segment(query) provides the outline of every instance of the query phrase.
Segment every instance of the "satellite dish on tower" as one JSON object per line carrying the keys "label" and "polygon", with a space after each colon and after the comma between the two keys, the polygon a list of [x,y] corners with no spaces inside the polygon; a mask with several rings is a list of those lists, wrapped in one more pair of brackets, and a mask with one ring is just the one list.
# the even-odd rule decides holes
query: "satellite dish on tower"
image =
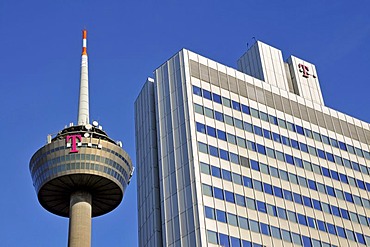
{"label": "satellite dish on tower", "polygon": [[93,121],[92,125],[95,127],[98,127],[99,123],[97,121]]}
{"label": "satellite dish on tower", "polygon": [[85,127],[87,130],[91,130],[92,129],[92,125],[90,124],[86,124]]}

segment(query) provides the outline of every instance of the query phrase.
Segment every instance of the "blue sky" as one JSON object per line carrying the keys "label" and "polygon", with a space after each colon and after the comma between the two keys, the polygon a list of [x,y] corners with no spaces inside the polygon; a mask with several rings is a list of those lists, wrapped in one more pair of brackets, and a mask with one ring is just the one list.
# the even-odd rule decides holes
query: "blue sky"
{"label": "blue sky", "polygon": [[[34,152],[45,144],[47,134],[57,132],[70,122],[76,122],[81,48],[81,29],[88,28],[88,40],[91,120],[98,120],[112,138],[123,141],[125,150],[130,154],[135,164],[134,116],[133,103],[147,77],[152,75],[152,71],[183,47],[235,68],[238,57],[245,52],[247,43],[252,44],[253,37],[282,50],[285,58],[292,54],[316,65],[326,105],[368,122],[370,121],[369,73],[370,63],[370,5],[368,1],[246,1],[131,1],[117,0],[97,1],[77,0],[73,1],[61,0],[51,1],[1,0],[0,5],[0,141],[1,167],[0,179],[2,188],[0,208],[0,246],[21,246],[54,247],[67,245],[68,220],[54,215],[46,211],[39,205],[32,183],[28,168],[29,160]],[[117,209],[107,215],[93,219],[93,246],[137,246],[136,176],[134,176],[123,201]]]}

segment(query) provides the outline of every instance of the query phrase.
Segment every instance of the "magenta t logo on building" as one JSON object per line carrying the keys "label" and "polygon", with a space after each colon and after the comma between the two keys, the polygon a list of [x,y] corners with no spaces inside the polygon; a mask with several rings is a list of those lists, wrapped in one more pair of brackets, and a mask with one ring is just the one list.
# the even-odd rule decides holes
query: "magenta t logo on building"
{"label": "magenta t logo on building", "polygon": [[298,67],[300,68],[300,72],[304,73],[303,74],[303,77],[307,78],[309,77],[308,70],[309,72],[309,68],[306,66],[302,64],[299,64]]}
{"label": "magenta t logo on building", "polygon": [[[308,78],[309,78],[310,74],[308,73],[309,69],[306,65],[300,64],[297,66],[299,67],[299,71],[303,73],[303,77]],[[316,78],[316,76],[312,74],[311,76],[314,78]]]}
{"label": "magenta t logo on building", "polygon": [[67,135],[66,138],[66,142],[68,146],[68,144],[70,139],[72,140],[71,143],[71,148],[70,153],[76,153],[78,152],[77,147],[77,138],[81,143],[82,139],[81,135]]}

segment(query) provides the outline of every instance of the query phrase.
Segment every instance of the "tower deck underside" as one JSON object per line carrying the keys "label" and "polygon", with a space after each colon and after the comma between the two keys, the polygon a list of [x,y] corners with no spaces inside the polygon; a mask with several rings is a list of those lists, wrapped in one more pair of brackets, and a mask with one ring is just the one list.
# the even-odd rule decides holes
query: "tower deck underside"
{"label": "tower deck underside", "polygon": [[81,141],[76,142],[76,152],[71,152],[73,146],[69,145],[65,138],[68,134],[72,133],[76,134],[76,128],[71,128],[61,132],[52,142],[46,145],[37,151],[32,158],[30,164],[30,169],[33,181],[38,197],[40,203],[44,208],[53,213],[61,216],[68,217],[69,213],[70,197],[73,192],[78,191],[84,191],[89,192],[92,196],[92,217],[98,216],[109,212],[118,206],[122,199],[133,169],[130,158],[122,148],[107,138],[95,138],[99,135],[90,134],[90,137],[81,137]]}

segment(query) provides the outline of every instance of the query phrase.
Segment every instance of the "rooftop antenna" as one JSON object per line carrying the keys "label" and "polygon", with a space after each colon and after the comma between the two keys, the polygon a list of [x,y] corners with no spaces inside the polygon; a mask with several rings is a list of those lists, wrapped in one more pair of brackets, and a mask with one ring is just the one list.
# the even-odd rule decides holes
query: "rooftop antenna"
{"label": "rooftop antenna", "polygon": [[82,45],[81,66],[80,88],[79,100],[78,119],[78,125],[84,125],[89,124],[89,99],[88,78],[88,65],[87,44],[87,30],[85,29],[83,30],[82,31]]}

